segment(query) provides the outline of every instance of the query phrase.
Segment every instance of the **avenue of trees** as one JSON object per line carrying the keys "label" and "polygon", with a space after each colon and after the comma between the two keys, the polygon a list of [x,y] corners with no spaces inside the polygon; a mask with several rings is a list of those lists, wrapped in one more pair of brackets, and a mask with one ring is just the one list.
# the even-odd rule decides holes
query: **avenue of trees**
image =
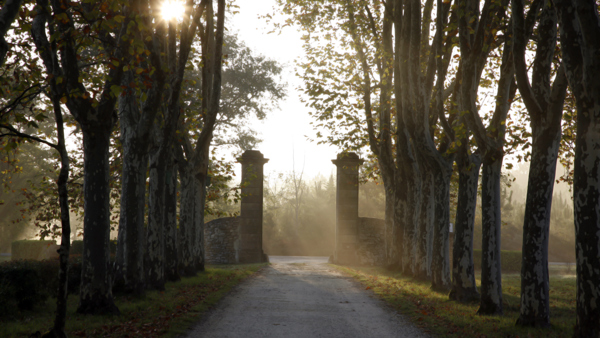
{"label": "avenue of trees", "polygon": [[[0,147],[2,154],[2,189],[13,193],[3,198],[0,204],[17,204],[21,219],[32,218],[42,237],[60,236],[60,285],[55,323],[48,336],[63,337],[66,317],[67,279],[72,215],[83,215],[83,250],[78,312],[84,314],[120,313],[113,300],[113,291],[142,296],[147,289],[164,290],[165,282],[204,271],[203,227],[206,202],[233,194],[225,183],[232,178],[232,165],[214,157],[214,145],[244,150],[252,147],[259,141],[245,121],[264,118],[286,94],[278,79],[282,69],[277,63],[262,56],[256,56],[234,36],[226,32],[226,16],[231,14],[230,4],[224,0],[186,1],[180,18],[167,19],[162,16],[162,1],[126,1],[0,0]],[[116,256],[111,258],[109,247],[111,229],[118,231]],[[19,175],[25,166],[34,173],[24,177]],[[5,217],[15,217],[14,209]],[[15,195],[15,184],[21,185]]]}
{"label": "avenue of trees", "polygon": [[[518,326],[550,326],[548,270],[548,237],[557,158],[571,166],[573,190],[577,277],[577,314],[576,337],[598,337],[600,328],[600,225],[599,214],[600,180],[599,121],[600,20],[597,3],[592,0],[454,0],[339,0],[323,2],[300,0],[279,0],[277,10],[288,15],[285,22],[273,21],[277,30],[292,26],[303,30],[305,58],[297,63],[319,142],[331,144],[348,151],[368,149],[375,160],[374,170],[385,186],[388,265],[412,276],[431,280],[432,288],[450,291],[450,298],[459,301],[480,301],[479,315],[503,315],[500,255],[501,240],[501,172],[505,155],[516,152],[531,161],[523,223],[521,306]],[[473,264],[473,237],[478,185],[481,189],[482,247],[481,290],[476,288]],[[458,176],[457,210],[455,219],[450,219],[449,193],[453,175]],[[449,222],[455,223],[455,247],[449,249]],[[450,250],[453,254],[453,267],[449,265]],[[433,241],[427,241],[427,233],[433,233]]]}
{"label": "avenue of trees", "polygon": [[[517,325],[549,327],[548,242],[556,161],[571,161],[573,194],[577,281],[577,337],[600,336],[600,85],[600,20],[597,3],[592,0],[331,0],[277,0],[280,10],[290,19],[281,25],[292,25],[304,30],[306,58],[298,64],[319,140],[349,151],[367,148],[376,161],[372,173],[380,177],[385,189],[386,248],[389,267],[418,278],[430,280],[434,289],[446,291],[456,301],[480,301],[479,315],[502,315],[501,226],[501,172],[506,154],[522,150],[531,162],[523,224],[521,306]],[[270,79],[281,71],[273,62],[251,58],[243,48],[227,69],[227,43],[225,20],[228,4],[225,0],[186,0],[182,19],[166,21],[161,16],[161,1],[126,1],[0,0],[0,147],[9,155],[22,150],[23,142],[33,142],[53,151],[55,192],[53,216],[61,226],[45,226],[61,237],[58,310],[51,336],[64,337],[71,210],[81,208],[83,220],[82,272],[78,312],[85,314],[119,313],[113,301],[113,290],[143,297],[145,289],[164,289],[165,282],[204,271],[203,226],[207,202],[219,184],[211,173],[229,170],[212,156],[214,144],[252,146],[257,140],[240,119],[261,118],[272,106],[260,99],[276,101],[284,95],[282,88]],[[476,288],[473,261],[474,228],[479,185],[481,189],[482,255],[481,290]],[[299,225],[299,208],[302,178],[292,173],[288,215]],[[458,177],[457,211],[453,221],[450,214],[450,194],[453,175]],[[111,227],[118,228],[117,254],[113,261],[108,253]],[[18,173],[20,164],[7,154],[2,173]],[[69,134],[81,139],[82,155],[66,146]],[[455,223],[454,248],[449,248],[449,222]],[[312,191],[325,199],[329,190],[315,186]],[[253,73],[247,62],[261,63],[260,71]],[[224,82],[228,70],[238,84]]]}

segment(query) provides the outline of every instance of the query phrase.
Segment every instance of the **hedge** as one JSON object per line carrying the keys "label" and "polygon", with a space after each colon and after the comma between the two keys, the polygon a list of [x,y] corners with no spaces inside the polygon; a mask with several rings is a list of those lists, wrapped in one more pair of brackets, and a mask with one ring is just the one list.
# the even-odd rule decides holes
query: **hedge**
{"label": "hedge", "polygon": [[[58,288],[58,283],[59,259],[52,259],[43,261],[27,260],[23,260],[11,261],[0,263],[0,305],[0,314],[7,314],[16,313],[20,310],[31,310],[36,305],[45,301],[50,296],[56,296]],[[69,261],[68,290],[71,293],[75,293],[79,290],[81,271],[81,257],[75,257],[71,256]]]}
{"label": "hedge", "polygon": [[[522,252],[520,251],[509,251],[501,251],[501,266],[503,272],[521,272]],[[474,263],[475,269],[481,269],[482,250],[478,249],[474,249],[473,252]]]}
{"label": "hedge", "polygon": [[12,242],[11,247],[11,260],[39,260],[57,258],[58,256],[57,251],[59,247],[54,240],[21,240]]}

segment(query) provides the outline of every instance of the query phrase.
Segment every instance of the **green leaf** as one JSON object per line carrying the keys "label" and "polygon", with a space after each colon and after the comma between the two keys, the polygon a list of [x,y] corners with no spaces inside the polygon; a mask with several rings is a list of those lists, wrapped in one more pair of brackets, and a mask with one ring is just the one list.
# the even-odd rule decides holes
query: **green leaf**
{"label": "green leaf", "polygon": [[120,95],[122,88],[120,86],[116,85],[112,85],[110,89],[111,89],[111,92],[114,97],[118,97]]}

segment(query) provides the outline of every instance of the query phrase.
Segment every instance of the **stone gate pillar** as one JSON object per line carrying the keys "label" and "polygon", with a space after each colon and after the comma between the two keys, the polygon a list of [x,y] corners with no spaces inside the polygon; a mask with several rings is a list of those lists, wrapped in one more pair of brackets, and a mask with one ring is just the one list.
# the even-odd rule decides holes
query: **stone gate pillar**
{"label": "stone gate pillar", "polygon": [[358,195],[359,191],[358,178],[358,168],[364,161],[355,153],[341,153],[332,162],[337,166],[336,193],[336,229],[335,242],[334,263],[341,264],[354,264],[358,262],[356,253],[358,242]]}
{"label": "stone gate pillar", "polygon": [[247,150],[237,160],[242,166],[242,190],[240,224],[240,236],[239,259],[239,263],[253,263],[264,262],[268,260],[262,249],[263,198],[263,165],[268,162],[260,151],[254,150]]}

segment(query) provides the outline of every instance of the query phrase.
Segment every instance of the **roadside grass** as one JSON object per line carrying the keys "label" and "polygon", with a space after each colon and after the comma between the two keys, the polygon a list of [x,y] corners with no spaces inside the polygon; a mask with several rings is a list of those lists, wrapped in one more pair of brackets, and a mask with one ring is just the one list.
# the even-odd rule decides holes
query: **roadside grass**
{"label": "roadside grass", "polygon": [[[543,329],[525,328],[514,326],[519,315],[520,299],[520,274],[502,274],[504,316],[483,316],[475,315],[479,307],[478,302],[466,304],[450,301],[447,293],[433,291],[430,287],[430,282],[418,281],[381,268],[351,267],[332,265],[338,269],[352,276],[363,284],[366,289],[371,289],[380,297],[401,313],[409,317],[412,322],[426,332],[439,336],[472,337],[573,337],[573,328],[575,324],[576,291],[575,276],[566,274],[560,275],[551,275],[550,282],[551,327]],[[477,284],[480,289],[480,278]]]}
{"label": "roadside grass", "polygon": [[[196,277],[184,278],[180,281],[167,283],[164,291],[147,291],[146,297],[142,298],[120,295],[115,295],[115,302],[122,315],[94,316],[76,314],[78,295],[69,295],[66,329],[67,336],[72,337],[175,337],[185,333],[200,317],[204,313],[213,306],[236,285],[262,268],[267,264],[250,264],[246,265],[208,266],[205,273],[199,273]],[[0,318],[0,337],[27,337],[36,331],[45,332],[51,328],[54,318],[56,302],[54,298],[50,298],[42,305],[37,306],[34,310],[17,313],[8,318]]]}

